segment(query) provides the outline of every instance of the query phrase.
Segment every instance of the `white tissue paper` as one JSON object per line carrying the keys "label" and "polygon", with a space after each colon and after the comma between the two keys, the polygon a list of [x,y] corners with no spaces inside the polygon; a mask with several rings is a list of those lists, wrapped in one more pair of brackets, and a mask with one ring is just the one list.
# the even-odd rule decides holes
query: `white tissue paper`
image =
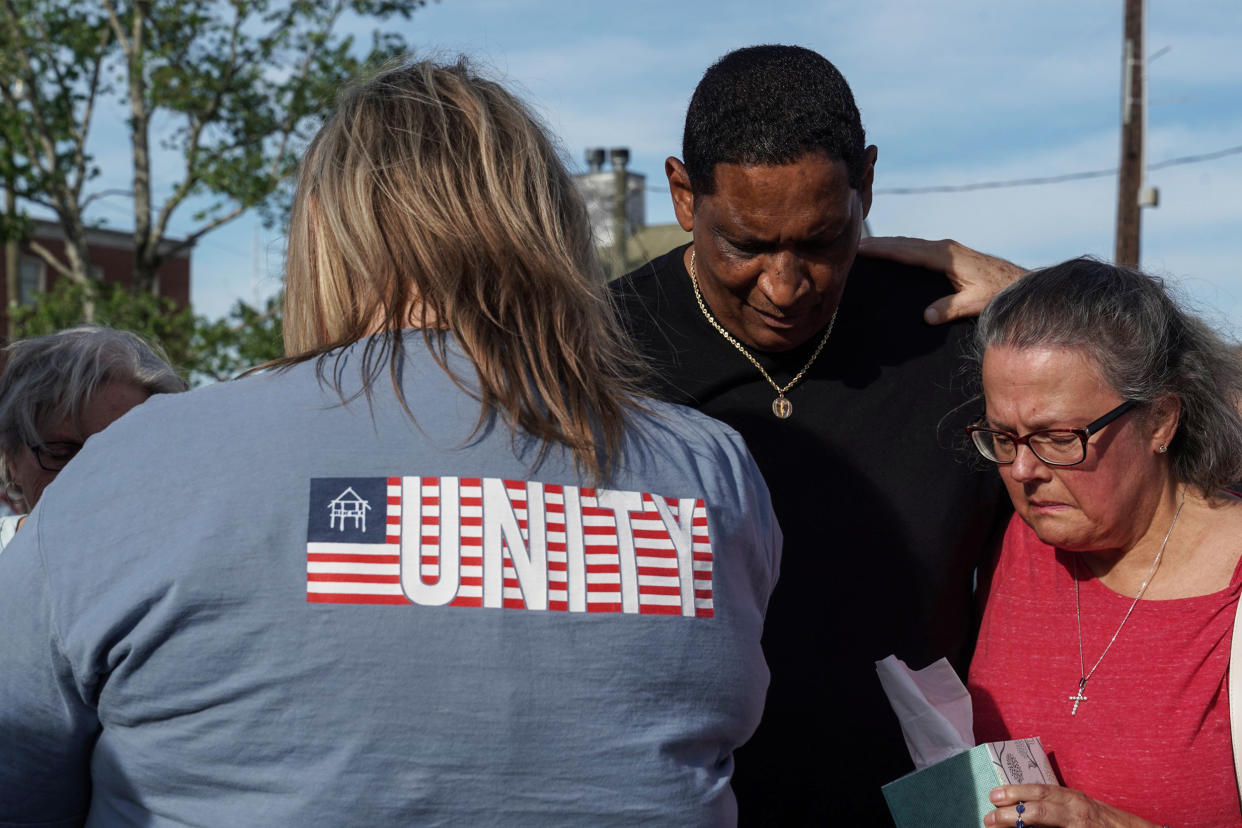
{"label": "white tissue paper", "polygon": [[989,791],[997,785],[1031,783],[1057,784],[1057,778],[1037,737],[1014,739],[973,746],[972,712],[970,695],[947,661],[943,659],[922,670],[911,670],[893,655],[876,663],[879,678],[901,725],[905,740],[917,770],[881,787],[897,828],[957,828],[981,825],[987,814],[995,810],[989,799]]}
{"label": "white tissue paper", "polygon": [[891,704],[899,719],[905,741],[916,768],[920,770],[970,749],[974,746],[972,705],[969,693],[948,661],[943,658],[921,670],[912,670],[893,654],[875,664],[879,678]]}

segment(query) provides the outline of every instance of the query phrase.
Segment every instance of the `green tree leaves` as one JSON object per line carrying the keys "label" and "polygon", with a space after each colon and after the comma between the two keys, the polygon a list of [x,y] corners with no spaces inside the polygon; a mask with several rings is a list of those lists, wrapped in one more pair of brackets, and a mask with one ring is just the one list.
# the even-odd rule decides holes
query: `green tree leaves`
{"label": "green tree leaves", "polygon": [[[40,335],[89,322],[130,330],[161,346],[179,373],[193,385],[230,379],[246,370],[283,355],[281,316],[283,296],[272,297],[259,309],[238,300],[225,318],[212,321],[193,314],[189,308],[178,309],[172,300],[149,293],[134,293],[123,285],[95,282],[84,284],[62,281],[50,291],[40,295],[34,306],[19,306],[12,311],[17,339]],[[92,321],[86,318],[85,306],[89,295],[94,304]]]}
{"label": "green tree leaves", "polygon": [[[90,290],[86,210],[103,192],[89,190],[99,173],[87,143],[101,96],[117,95],[128,112],[122,128],[129,145],[135,255],[132,278],[136,291],[152,293],[161,263],[254,207],[272,224],[285,215],[278,202],[300,152],[342,84],[407,46],[384,22],[408,18],[427,0],[98,0],[0,0],[0,184],[16,196],[19,206],[0,223],[5,238],[21,237],[20,217],[31,204],[53,212],[64,233],[67,253],[63,258],[38,245],[31,248],[58,274]],[[353,37],[360,23],[374,25],[370,50],[360,48]],[[153,155],[160,150],[178,160],[155,167]],[[170,233],[174,215],[182,228],[187,213],[193,228]]]}

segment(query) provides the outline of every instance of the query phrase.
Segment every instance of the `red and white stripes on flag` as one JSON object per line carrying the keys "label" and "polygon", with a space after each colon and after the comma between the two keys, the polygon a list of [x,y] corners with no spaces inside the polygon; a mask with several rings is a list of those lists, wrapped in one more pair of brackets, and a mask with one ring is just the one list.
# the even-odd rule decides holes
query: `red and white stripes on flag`
{"label": "red and white stripes on flag", "polygon": [[607,490],[493,478],[393,477],[387,479],[382,542],[308,541],[308,601],[334,603],[408,603],[563,612],[648,614],[713,618],[713,559],[706,508],[702,498],[678,498],[649,493]]}

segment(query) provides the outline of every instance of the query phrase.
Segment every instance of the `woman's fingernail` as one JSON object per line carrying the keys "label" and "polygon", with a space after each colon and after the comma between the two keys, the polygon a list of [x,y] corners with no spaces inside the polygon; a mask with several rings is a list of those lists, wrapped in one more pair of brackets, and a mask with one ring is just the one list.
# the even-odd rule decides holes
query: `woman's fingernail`
{"label": "woman's fingernail", "polygon": [[989,795],[990,799],[994,802],[999,802],[1005,799],[1005,789],[999,787],[992,790]]}

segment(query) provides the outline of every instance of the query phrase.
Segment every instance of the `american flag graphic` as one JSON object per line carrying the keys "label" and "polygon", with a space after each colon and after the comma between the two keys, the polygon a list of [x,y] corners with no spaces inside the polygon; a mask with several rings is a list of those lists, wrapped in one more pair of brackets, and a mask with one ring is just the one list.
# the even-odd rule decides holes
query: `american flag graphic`
{"label": "american flag graphic", "polygon": [[673,615],[713,618],[713,559],[704,500],[640,492],[618,491],[493,478],[391,477],[387,478],[316,478],[311,481],[307,552],[307,601],[321,603],[442,605],[545,611]]}

